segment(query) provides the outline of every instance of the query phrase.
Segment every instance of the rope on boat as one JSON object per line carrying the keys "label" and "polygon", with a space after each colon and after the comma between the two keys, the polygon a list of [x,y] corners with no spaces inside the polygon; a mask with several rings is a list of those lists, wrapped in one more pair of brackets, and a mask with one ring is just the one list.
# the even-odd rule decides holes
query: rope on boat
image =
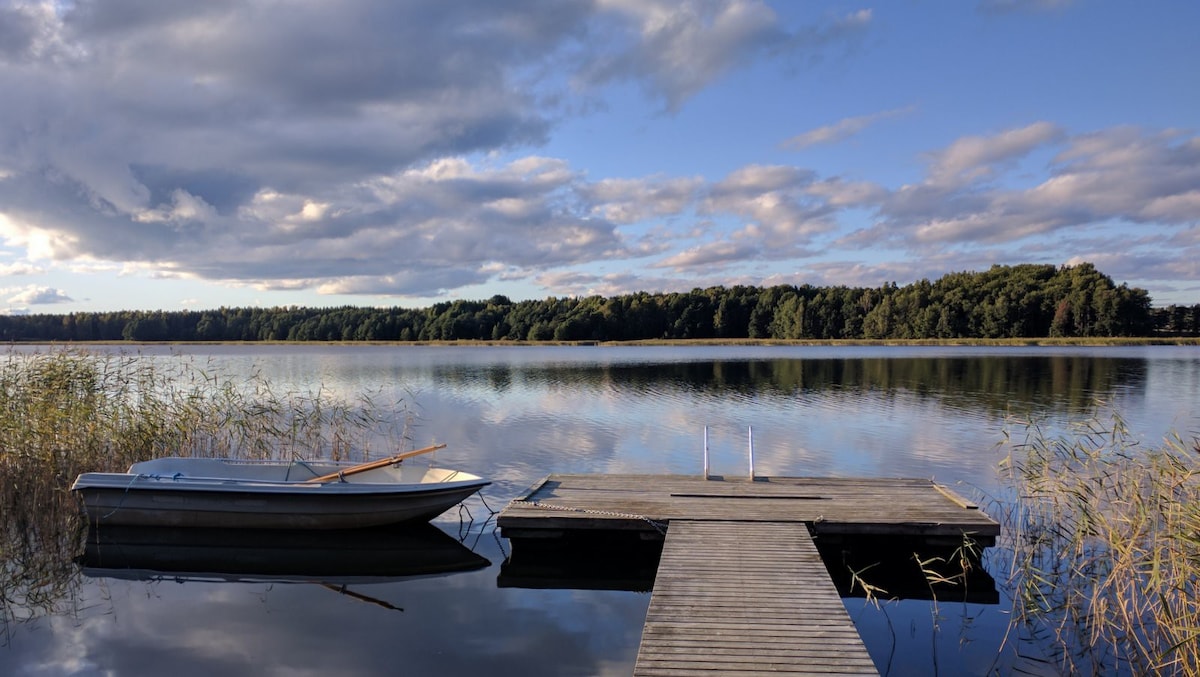
{"label": "rope on boat", "polygon": [[513,499],[508,505],[520,504],[542,509],[581,513],[602,516],[641,520],[653,527],[658,533],[665,536],[667,523],[654,520],[645,515],[629,513],[625,513],[551,504],[545,504],[535,500]]}
{"label": "rope on boat", "polygon": [[315,470],[303,459],[293,459],[289,465],[284,480],[286,481],[290,481],[290,473],[294,467],[298,466],[308,471],[314,477],[319,476],[319,473]]}
{"label": "rope on boat", "polygon": [[101,520],[108,519],[119,511],[123,505],[124,501],[133,485],[138,479],[145,477],[155,477],[139,474],[135,474],[130,481],[122,493],[121,499],[115,507],[110,512],[98,518],[97,523]]}

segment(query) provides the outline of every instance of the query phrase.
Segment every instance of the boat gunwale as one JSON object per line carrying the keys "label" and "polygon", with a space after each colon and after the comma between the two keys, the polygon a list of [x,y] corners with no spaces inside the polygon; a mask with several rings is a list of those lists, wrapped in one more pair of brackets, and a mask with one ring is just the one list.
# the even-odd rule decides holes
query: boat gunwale
{"label": "boat gunwale", "polygon": [[134,473],[82,473],[71,486],[71,491],[173,491],[231,493],[276,493],[298,495],[319,494],[383,494],[434,493],[490,485],[489,480],[461,471],[454,471],[465,478],[432,482],[325,482],[317,483],[300,480],[244,480],[235,478],[161,475]]}

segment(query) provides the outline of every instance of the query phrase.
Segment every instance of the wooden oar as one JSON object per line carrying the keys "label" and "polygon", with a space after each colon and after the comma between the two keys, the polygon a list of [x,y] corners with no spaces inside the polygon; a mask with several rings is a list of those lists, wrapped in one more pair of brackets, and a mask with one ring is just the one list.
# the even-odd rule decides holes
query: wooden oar
{"label": "wooden oar", "polygon": [[352,591],[348,589],[346,585],[336,585],[325,582],[319,584],[326,588],[358,600],[378,605],[390,610],[404,611],[404,609],[385,601],[365,594]]}
{"label": "wooden oar", "polygon": [[304,483],[322,483],[338,479],[342,477],[367,471],[397,463],[407,458],[431,452],[445,447],[447,444],[437,444],[425,448],[398,454],[394,456],[348,467],[337,472],[305,480]]}

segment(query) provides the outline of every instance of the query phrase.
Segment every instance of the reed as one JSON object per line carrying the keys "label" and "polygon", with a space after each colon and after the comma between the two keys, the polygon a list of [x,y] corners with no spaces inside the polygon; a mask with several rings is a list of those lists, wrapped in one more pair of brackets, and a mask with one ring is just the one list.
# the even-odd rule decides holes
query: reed
{"label": "reed", "polygon": [[183,358],[153,358],[64,350],[34,354],[10,353],[0,360],[0,626],[55,610],[76,585],[77,569],[73,563],[86,529],[79,500],[68,489],[77,474],[90,471],[122,471],[134,462],[167,455],[212,457],[369,459],[374,448],[390,454],[406,443],[415,418],[403,401],[385,402],[369,393],[347,400],[320,389],[313,392],[282,390],[260,374],[225,374]]}
{"label": "reed", "polygon": [[1186,442],[1175,434],[1154,448],[1144,447],[1131,437],[1118,415],[1107,421],[1094,421],[1059,436],[1050,436],[1037,424],[1024,423],[1022,439],[1008,441],[1009,452],[1001,467],[1013,494],[1000,502],[1003,537],[992,560],[1014,599],[1012,630],[1025,641],[1039,642],[1061,669],[1072,674],[1157,674],[1200,675],[1200,441]]}

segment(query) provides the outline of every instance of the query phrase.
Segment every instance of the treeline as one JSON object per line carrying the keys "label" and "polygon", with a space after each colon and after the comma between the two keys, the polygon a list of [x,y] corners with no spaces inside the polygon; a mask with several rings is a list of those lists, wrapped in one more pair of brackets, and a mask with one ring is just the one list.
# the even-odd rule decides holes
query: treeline
{"label": "treeline", "polygon": [[874,288],[794,286],[709,288],[680,293],[638,293],[614,297],[552,298],[514,302],[501,295],[486,300],[437,303],[424,309],[347,307],[223,308],[199,311],[132,311],[0,317],[0,341],[432,341],[455,340],[608,341],[651,339],[914,339],[1150,336],[1159,333],[1200,336],[1200,305],[1153,309],[1147,291],[1116,284],[1087,263],[1073,266],[1034,265],[994,266],[986,272],[961,272],[900,287],[893,283]]}

